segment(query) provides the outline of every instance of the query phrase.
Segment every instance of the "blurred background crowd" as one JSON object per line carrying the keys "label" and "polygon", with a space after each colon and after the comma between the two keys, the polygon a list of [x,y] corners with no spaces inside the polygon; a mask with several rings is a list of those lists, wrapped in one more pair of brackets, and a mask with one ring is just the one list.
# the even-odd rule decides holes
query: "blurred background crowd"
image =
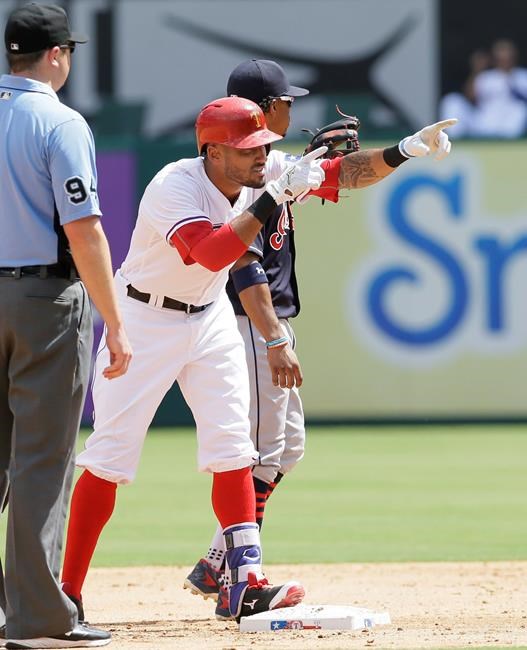
{"label": "blurred background crowd", "polygon": [[459,118],[459,122],[450,132],[451,137],[494,138],[519,138],[527,133],[527,68],[520,66],[518,48],[514,42],[508,39],[500,39],[491,44],[490,50],[482,49],[475,50],[470,56],[468,63],[469,73],[459,92],[448,93],[442,97],[439,106],[439,117],[445,119],[453,115]]}

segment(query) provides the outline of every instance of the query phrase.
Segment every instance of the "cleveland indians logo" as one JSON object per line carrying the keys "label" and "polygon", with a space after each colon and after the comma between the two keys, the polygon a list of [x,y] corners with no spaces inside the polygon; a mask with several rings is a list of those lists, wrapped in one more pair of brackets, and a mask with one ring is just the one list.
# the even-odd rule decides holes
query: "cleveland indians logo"
{"label": "cleveland indians logo", "polygon": [[272,248],[277,251],[282,249],[285,237],[287,236],[287,231],[291,229],[292,223],[290,223],[289,214],[286,208],[283,208],[277,224],[277,230],[270,236],[269,241]]}

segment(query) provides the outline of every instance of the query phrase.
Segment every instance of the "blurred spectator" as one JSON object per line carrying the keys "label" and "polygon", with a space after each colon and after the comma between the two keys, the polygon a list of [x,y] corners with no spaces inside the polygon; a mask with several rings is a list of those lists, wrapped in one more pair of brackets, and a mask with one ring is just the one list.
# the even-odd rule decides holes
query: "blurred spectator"
{"label": "blurred spectator", "polygon": [[501,38],[492,45],[490,55],[481,50],[474,51],[469,60],[470,72],[461,93],[449,93],[442,98],[439,107],[439,118],[444,119],[455,116],[460,122],[448,132],[454,138],[464,137],[487,138],[517,138],[527,133],[527,69],[517,66],[518,52],[514,42]]}
{"label": "blurred spectator", "polygon": [[449,129],[449,134],[452,138],[473,137],[474,133],[472,131],[475,118],[476,106],[476,101],[474,83],[476,78],[482,73],[489,68],[491,61],[490,55],[484,50],[476,50],[471,55],[469,59],[469,74],[464,84],[461,92],[453,92],[449,93],[442,98],[439,107],[439,119],[443,120],[453,116],[458,117],[459,123]]}
{"label": "blurred spectator", "polygon": [[474,135],[481,137],[514,138],[519,137],[525,134],[527,125],[527,69],[517,67],[518,52],[514,43],[505,39],[495,41],[491,49],[491,53],[493,68],[479,73],[474,80],[474,92],[477,106],[473,128]]}

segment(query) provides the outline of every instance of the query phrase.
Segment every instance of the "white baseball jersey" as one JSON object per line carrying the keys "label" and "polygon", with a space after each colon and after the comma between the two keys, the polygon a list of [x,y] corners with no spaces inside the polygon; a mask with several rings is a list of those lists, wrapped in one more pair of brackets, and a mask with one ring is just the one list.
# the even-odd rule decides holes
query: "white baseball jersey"
{"label": "white baseball jersey", "polygon": [[[219,227],[245,211],[262,193],[263,189],[243,188],[236,203],[232,207],[229,201],[209,179],[204,170],[203,158],[185,159],[167,165],[155,176],[146,189],[140,204],[138,217],[128,254],[121,268],[122,275],[139,291],[174,298],[183,302],[199,306],[215,301],[226,286],[230,265],[218,272],[213,272],[198,264],[186,265],[176,250],[169,245],[169,240],[178,228],[193,222],[209,220],[214,227]],[[271,151],[266,164],[266,180],[278,178],[290,162],[286,162],[284,152]]]}
{"label": "white baseball jersey", "polygon": [[[179,384],[183,395],[193,414],[197,429],[199,470],[209,472],[231,471],[252,465],[259,458],[250,436],[249,411],[249,380],[244,346],[231,304],[225,291],[229,268],[214,273],[197,264],[186,265],[177,250],[168,243],[176,229],[194,220],[209,220],[215,226],[220,226],[245,210],[264,191],[244,188],[234,207],[210,181],[205,173],[202,158],[171,163],[160,171],[148,186],[141,202],[129,252],[116,277],[116,288],[124,323],[134,354],[127,373],[111,382],[103,378],[102,371],[110,361],[104,335],[100,343],[95,367],[93,391],[95,419],[94,430],[87,440],[85,450],[77,457],[77,465],[88,469],[97,476],[118,483],[129,483],[135,478],[146,433],[161,400],[176,380]],[[162,301],[141,302],[129,296],[126,287],[130,284],[139,291],[160,297],[165,296],[193,305],[211,304],[200,313],[188,313],[161,307]],[[267,179],[277,178],[288,164],[283,153],[272,152],[265,167]]]}

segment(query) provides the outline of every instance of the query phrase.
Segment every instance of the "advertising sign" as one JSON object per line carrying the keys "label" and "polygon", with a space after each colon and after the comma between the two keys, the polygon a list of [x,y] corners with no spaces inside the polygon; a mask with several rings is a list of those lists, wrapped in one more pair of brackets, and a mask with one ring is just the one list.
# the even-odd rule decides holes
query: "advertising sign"
{"label": "advertising sign", "polygon": [[303,394],[308,417],[480,417],[521,416],[527,413],[525,378],[527,362],[527,302],[525,298],[527,271],[527,209],[524,185],[525,143],[455,144],[455,152],[440,163],[430,160],[410,160],[387,179],[369,189],[352,191],[335,206],[312,200],[297,212],[298,261],[303,310],[295,325],[299,340],[299,354],[306,374]]}

